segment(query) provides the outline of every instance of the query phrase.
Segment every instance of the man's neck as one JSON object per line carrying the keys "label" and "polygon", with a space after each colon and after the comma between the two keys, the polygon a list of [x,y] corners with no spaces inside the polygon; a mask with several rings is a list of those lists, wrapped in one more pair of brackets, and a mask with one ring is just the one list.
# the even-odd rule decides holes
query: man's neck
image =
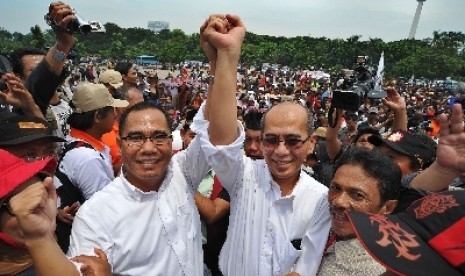
{"label": "man's neck", "polygon": [[281,196],[283,197],[291,194],[293,190],[296,185],[300,175],[300,173],[294,177],[285,179],[277,179],[273,177],[274,181],[277,183],[280,188],[281,192]]}

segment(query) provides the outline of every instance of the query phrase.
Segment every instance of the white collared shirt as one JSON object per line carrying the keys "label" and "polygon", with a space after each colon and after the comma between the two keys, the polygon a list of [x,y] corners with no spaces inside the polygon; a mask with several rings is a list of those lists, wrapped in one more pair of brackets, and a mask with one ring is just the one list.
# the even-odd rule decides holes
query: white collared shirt
{"label": "white collared shirt", "polygon": [[[294,270],[302,275],[315,275],[319,266],[330,228],[330,218],[326,187],[301,171],[299,180],[290,195],[282,197],[279,186],[273,181],[267,165],[264,160],[253,160],[243,155],[241,149],[244,139],[244,132],[242,127],[239,123],[240,136],[235,142],[227,146],[214,146],[209,142],[208,133],[208,122],[203,119],[203,108],[201,108],[194,119],[192,127],[196,128],[197,137],[201,139],[202,147],[208,160],[223,186],[228,190],[231,198],[231,209],[227,239],[223,247],[220,257],[220,268],[224,275],[284,275]],[[297,250],[290,241],[302,239],[301,250]]]}
{"label": "white collared shirt", "polygon": [[94,255],[94,247],[100,248],[106,252],[115,275],[203,275],[203,257],[201,245],[200,218],[194,202],[194,194],[197,189],[198,184],[209,168],[195,138],[189,148],[173,156],[165,179],[157,192],[143,192],[129,183],[123,174],[83,204],[74,219],[68,256],[73,257],[79,255]]}

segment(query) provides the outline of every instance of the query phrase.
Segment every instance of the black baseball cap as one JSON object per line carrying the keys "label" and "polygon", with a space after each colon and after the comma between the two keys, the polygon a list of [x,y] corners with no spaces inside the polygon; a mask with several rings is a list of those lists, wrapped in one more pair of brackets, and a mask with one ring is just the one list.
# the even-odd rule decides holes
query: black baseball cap
{"label": "black baseball cap", "polygon": [[373,135],[368,138],[368,141],[372,144],[378,147],[384,145],[399,153],[418,159],[422,168],[426,164],[430,164],[431,160],[436,156],[435,148],[431,147],[419,138],[413,134],[409,132],[402,130],[398,130],[388,135],[386,139],[383,139],[379,136]]}
{"label": "black baseball cap", "polygon": [[24,115],[16,115],[12,116],[0,117],[0,146],[4,146],[17,145],[33,141],[40,139],[46,138],[53,142],[65,142],[64,139],[53,134],[52,129],[48,123],[44,120],[40,118],[32,116]]}

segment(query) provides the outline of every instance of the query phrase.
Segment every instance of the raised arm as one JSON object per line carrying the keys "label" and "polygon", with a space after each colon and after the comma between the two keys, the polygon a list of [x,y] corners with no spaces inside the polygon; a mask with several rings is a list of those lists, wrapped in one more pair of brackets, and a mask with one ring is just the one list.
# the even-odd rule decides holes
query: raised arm
{"label": "raised arm", "polygon": [[51,3],[49,7],[49,12],[50,18],[54,20],[61,28],[55,29],[54,30],[57,39],[56,44],[46,53],[45,60],[51,69],[58,77],[62,73],[64,65],[65,59],[58,61],[54,56],[57,51],[62,51],[65,55],[69,53],[74,43],[74,39],[72,35],[65,32],[65,29],[68,24],[75,19],[74,12],[70,6],[60,1],[56,3]]}
{"label": "raised arm", "polygon": [[407,131],[407,112],[405,100],[398,92],[394,87],[388,87],[386,91],[388,96],[382,100],[383,104],[393,110],[394,114],[394,120],[393,124],[392,131],[399,130],[403,130]]}
{"label": "raised arm", "polygon": [[[326,143],[328,157],[333,162],[337,155],[340,151],[342,147],[342,143],[338,138],[338,133],[341,127],[342,121],[343,110],[337,109],[333,112],[337,113],[339,119],[335,127],[330,126],[327,128],[326,139]],[[337,117],[333,114],[333,118]]]}
{"label": "raised arm", "polygon": [[245,28],[239,17],[231,15],[212,15],[208,20],[207,26],[201,29],[203,41],[205,41],[216,50],[217,56],[216,55],[215,77],[214,81],[210,83],[211,88],[209,92],[206,109],[206,113],[210,124],[209,129],[209,137],[213,145],[226,145],[232,143],[237,137],[236,96],[236,84],[237,66],[240,56],[242,43],[245,35]]}
{"label": "raised arm", "polygon": [[430,166],[412,180],[411,187],[436,192],[447,189],[452,180],[465,174],[465,135],[463,117],[463,111],[460,104],[454,104],[450,121],[448,119],[445,114],[440,115],[439,119],[440,127],[440,136],[436,152],[436,161]]}
{"label": "raised arm", "polygon": [[56,199],[57,201],[56,191],[53,185],[51,177],[47,177],[43,182],[37,182],[15,196],[10,201],[10,206],[17,219],[24,236],[26,246],[34,262],[34,265],[37,275],[79,275],[77,268],[72,262],[68,260],[58,245],[54,237],[56,210]]}

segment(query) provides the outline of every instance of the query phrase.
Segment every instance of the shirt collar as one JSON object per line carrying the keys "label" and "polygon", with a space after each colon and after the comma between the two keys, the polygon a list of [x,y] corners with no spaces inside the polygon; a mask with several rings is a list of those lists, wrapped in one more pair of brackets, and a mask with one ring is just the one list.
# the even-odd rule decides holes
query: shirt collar
{"label": "shirt collar", "polygon": [[99,151],[103,151],[105,149],[105,145],[102,142],[83,131],[73,128],[71,128],[70,133],[71,136],[75,138],[77,138],[86,142],[92,145],[93,148]]}
{"label": "shirt collar", "polygon": [[124,168],[124,164],[121,169],[120,176],[119,176],[123,185],[123,188],[125,191],[130,197],[140,201],[146,200],[154,197],[158,197],[159,195],[165,191],[171,181],[173,176],[172,169],[172,162],[170,162],[167,172],[167,173],[158,191],[153,191],[145,192],[141,190],[135,186],[131,184],[129,180],[125,177]]}

